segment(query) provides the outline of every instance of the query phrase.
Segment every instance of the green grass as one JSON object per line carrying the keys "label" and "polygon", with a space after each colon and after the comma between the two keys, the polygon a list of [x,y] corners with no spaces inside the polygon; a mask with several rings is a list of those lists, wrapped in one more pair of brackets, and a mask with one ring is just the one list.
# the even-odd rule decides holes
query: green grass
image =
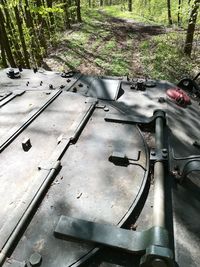
{"label": "green grass", "polygon": [[[65,34],[61,35],[58,45],[58,53],[55,54],[62,59],[61,62],[67,69],[78,69],[82,64],[82,71],[85,64],[88,72],[91,70],[91,74],[111,75],[122,76],[129,74],[131,77],[137,76],[137,65],[135,69],[134,63],[142,62],[143,76],[148,76],[157,79],[163,79],[175,82],[185,75],[192,75],[197,72],[200,64],[199,51],[195,47],[196,58],[193,52],[193,59],[184,56],[182,50],[185,38],[185,31],[179,32],[175,30],[173,33],[169,33],[156,36],[150,36],[144,41],[140,41],[139,51],[135,51],[134,41],[139,42],[137,34],[133,32],[129,31],[122,41],[118,33],[114,32],[107,18],[109,18],[108,14],[114,17],[132,18],[150,23],[146,18],[136,16],[126,11],[120,11],[118,6],[104,8],[108,13],[102,13],[95,9],[84,9],[82,13],[84,22],[77,28],[73,29]],[[134,61],[135,53],[139,54],[140,58]],[[59,48],[62,45],[62,49]]]}
{"label": "green grass", "polygon": [[131,41],[128,37],[125,45],[125,49],[121,49],[119,44],[112,32],[106,25],[105,17],[96,10],[92,9],[85,9],[83,13],[83,18],[84,22],[82,26],[77,30],[62,37],[62,42],[66,43],[66,47],[67,51],[63,53],[60,51],[60,56],[65,59],[67,63],[71,62],[70,63],[74,68],[78,68],[80,64],[84,61],[90,61],[90,64],[96,65],[97,68],[101,69],[102,75],[118,75],[120,76],[125,75],[130,72],[130,68],[131,62],[130,53],[127,52],[127,49],[131,47]]}
{"label": "green grass", "polygon": [[[108,15],[115,17],[134,20],[138,22],[141,22],[149,24],[159,25],[163,25],[168,26],[168,12],[166,4],[161,1],[155,1],[149,6],[147,5],[145,9],[143,5],[140,0],[134,0],[133,3],[133,11],[131,12],[128,11],[127,4],[116,5],[110,6],[106,6],[102,8]],[[186,0],[183,4],[180,15],[182,23],[182,26],[186,28],[188,23],[189,13],[190,15],[190,9],[188,5]],[[171,10],[172,18],[174,25],[177,25],[178,7],[178,1],[171,1]],[[198,15],[197,22],[198,25],[200,25],[200,15]]]}
{"label": "green grass", "polygon": [[156,21],[152,20],[153,19],[149,16],[150,17],[145,17],[137,12],[130,12],[123,8],[122,5],[115,5],[113,6],[106,6],[103,8],[101,9],[104,11],[110,16],[115,17],[127,19],[131,19],[136,21],[139,22],[150,23],[156,25],[154,24],[159,24]]}
{"label": "green grass", "polygon": [[188,76],[194,75],[195,72],[198,72],[198,62],[200,58],[196,57],[195,56],[192,60],[183,54],[182,48],[184,44],[185,35],[176,33],[167,33],[169,34],[154,37],[150,40],[142,42],[140,47],[142,58],[141,56],[144,69],[144,73],[148,76],[158,79],[163,79],[168,80],[173,82],[177,82],[179,80],[184,76]]}

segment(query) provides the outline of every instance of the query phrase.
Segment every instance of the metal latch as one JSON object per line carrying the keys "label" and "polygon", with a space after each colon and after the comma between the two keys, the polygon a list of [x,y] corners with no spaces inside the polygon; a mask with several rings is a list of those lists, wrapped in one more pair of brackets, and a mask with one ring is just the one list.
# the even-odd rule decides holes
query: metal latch
{"label": "metal latch", "polygon": [[137,161],[139,160],[141,151],[139,151],[138,150],[137,155],[135,158],[131,158],[126,155],[126,154],[119,152],[114,152],[110,155],[109,160],[110,161],[114,164],[118,166],[127,166],[133,162],[130,161]]}

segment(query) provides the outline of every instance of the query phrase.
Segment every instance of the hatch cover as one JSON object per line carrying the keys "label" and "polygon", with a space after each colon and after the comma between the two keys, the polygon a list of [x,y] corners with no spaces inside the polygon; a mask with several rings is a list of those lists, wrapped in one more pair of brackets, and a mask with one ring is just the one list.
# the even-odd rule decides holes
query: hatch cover
{"label": "hatch cover", "polygon": [[79,80],[70,88],[70,91],[79,93],[83,95],[88,97],[92,97],[104,100],[109,100],[109,101],[118,99],[117,98],[119,93],[121,83],[121,79],[112,79],[108,77],[102,77],[104,78],[97,77],[93,77],[85,75],[81,76]]}
{"label": "hatch cover", "polygon": [[[120,114],[117,110],[108,105],[106,109],[100,102],[96,105],[96,99],[86,99],[80,95],[62,91],[17,137],[1,152],[1,176],[2,182],[0,198],[1,207],[0,226],[0,241],[1,249],[5,246],[15,228],[28,210],[49,173],[53,169],[53,165],[58,159],[61,163],[62,167],[59,173],[52,181],[51,185],[32,220],[28,222],[29,224],[12,255],[13,259],[18,262],[24,262],[35,252],[41,253],[42,259],[41,266],[51,267],[56,266],[72,266],[84,258],[96,248],[91,245],[60,240],[55,238],[53,233],[61,215],[69,216],[121,226],[137,204],[142,194],[146,184],[149,167],[148,151],[144,140],[137,126],[133,125],[112,123],[105,120],[105,115],[109,113]],[[31,148],[27,151],[23,151],[22,142],[26,137],[31,144]],[[126,166],[118,164],[117,157],[123,162],[123,155],[130,160]],[[14,101],[5,106],[9,111],[8,107],[12,108]],[[18,123],[23,122],[27,115],[23,115]],[[20,108],[20,98],[22,102],[25,94],[17,100]],[[37,110],[42,103],[39,98]],[[112,156],[116,161],[109,160]],[[4,111],[2,107],[0,113]],[[3,266],[7,266],[6,262]]]}

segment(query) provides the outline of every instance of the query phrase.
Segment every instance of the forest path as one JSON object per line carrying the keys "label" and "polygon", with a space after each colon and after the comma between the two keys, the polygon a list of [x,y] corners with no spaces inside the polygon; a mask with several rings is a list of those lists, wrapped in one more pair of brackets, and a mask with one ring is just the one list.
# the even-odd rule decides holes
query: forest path
{"label": "forest path", "polygon": [[76,69],[86,74],[101,75],[115,75],[122,76],[128,74],[134,76],[144,76],[143,68],[141,60],[140,48],[140,44],[153,36],[167,33],[166,32],[166,27],[155,25],[148,25],[128,19],[122,19],[109,16],[108,14],[100,10],[95,12],[88,11],[85,15],[83,24],[78,25],[74,25],[71,30],[65,31],[62,35],[61,39],[57,46],[50,48],[48,56],[45,60],[45,66],[50,69],[58,71]]}

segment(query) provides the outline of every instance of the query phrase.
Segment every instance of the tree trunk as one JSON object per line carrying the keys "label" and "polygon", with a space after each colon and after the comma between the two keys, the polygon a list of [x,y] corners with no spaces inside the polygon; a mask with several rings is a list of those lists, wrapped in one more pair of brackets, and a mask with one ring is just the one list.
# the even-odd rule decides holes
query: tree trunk
{"label": "tree trunk", "polygon": [[28,0],[25,0],[25,14],[26,20],[25,18],[26,25],[29,30],[29,32],[31,40],[31,46],[32,46],[31,50],[32,58],[34,65],[38,65],[40,66],[42,59],[42,53],[40,47],[40,46],[37,35],[35,30],[35,26],[33,20],[32,15],[30,11],[30,8]]}
{"label": "tree trunk", "polygon": [[185,43],[184,52],[186,55],[191,56],[193,40],[194,36],[195,29],[198,12],[198,9],[200,4],[200,0],[195,0],[193,7],[191,11],[189,20],[187,32],[186,39]]}
{"label": "tree trunk", "polygon": [[91,2],[91,0],[89,0],[88,4],[89,2],[89,8],[91,8],[92,7]]}
{"label": "tree trunk", "polygon": [[12,66],[10,67],[16,67],[16,65],[12,52],[9,41],[5,27],[4,22],[4,18],[3,13],[0,7],[0,28],[1,44],[2,46],[5,50],[6,56],[10,65]]}
{"label": "tree trunk", "polygon": [[178,0],[178,26],[182,25],[181,24],[181,19],[180,14],[182,2],[182,0]]}
{"label": "tree trunk", "polygon": [[170,26],[171,25],[173,24],[172,20],[171,11],[171,1],[169,0],[167,0],[168,16],[168,21]]}
{"label": "tree trunk", "polygon": [[2,0],[0,1],[3,7],[4,12],[5,16],[5,20],[7,33],[9,37],[8,39],[10,44],[10,47],[13,47],[12,52],[14,57],[17,64],[21,66],[24,66],[24,62],[23,55],[22,55],[20,47],[17,40],[17,32],[15,31],[15,27],[12,21],[7,4],[6,4],[5,0]]}
{"label": "tree trunk", "polygon": [[77,20],[78,22],[82,22],[81,13],[81,11],[80,0],[78,0],[76,1],[77,7]]}
{"label": "tree trunk", "polygon": [[132,0],[128,0],[128,11],[131,12],[132,12]]}
{"label": "tree trunk", "polygon": [[[54,29],[55,25],[54,16],[52,12],[49,12],[50,23],[51,29],[51,30]],[[46,0],[47,6],[48,8],[52,8],[53,5],[52,0]]]}
{"label": "tree trunk", "polygon": [[22,20],[20,16],[19,11],[16,5],[14,8],[15,18],[16,16],[16,22],[18,27],[20,39],[22,46],[25,62],[27,68],[30,68],[29,57],[25,40],[22,26]]}
{"label": "tree trunk", "polygon": [[1,51],[2,65],[5,69],[6,68],[8,67],[6,57],[5,50],[3,46],[2,40],[0,37],[0,47]]}
{"label": "tree trunk", "polygon": [[103,0],[100,0],[100,6],[103,6]]}
{"label": "tree trunk", "polygon": [[64,10],[65,18],[64,16],[65,27],[69,29],[71,28],[69,15],[69,11],[68,7],[69,9],[69,5],[68,1],[63,0],[64,6]]}
{"label": "tree trunk", "polygon": [[[42,16],[42,15],[38,13],[37,24],[38,31],[38,35],[40,42],[41,45],[44,49],[46,53],[47,47],[45,32],[48,34],[48,38],[50,38],[50,31],[48,27],[48,25],[46,21]],[[39,9],[42,5],[42,4],[41,0],[36,0],[36,4]],[[45,30],[46,28],[46,32]]]}

